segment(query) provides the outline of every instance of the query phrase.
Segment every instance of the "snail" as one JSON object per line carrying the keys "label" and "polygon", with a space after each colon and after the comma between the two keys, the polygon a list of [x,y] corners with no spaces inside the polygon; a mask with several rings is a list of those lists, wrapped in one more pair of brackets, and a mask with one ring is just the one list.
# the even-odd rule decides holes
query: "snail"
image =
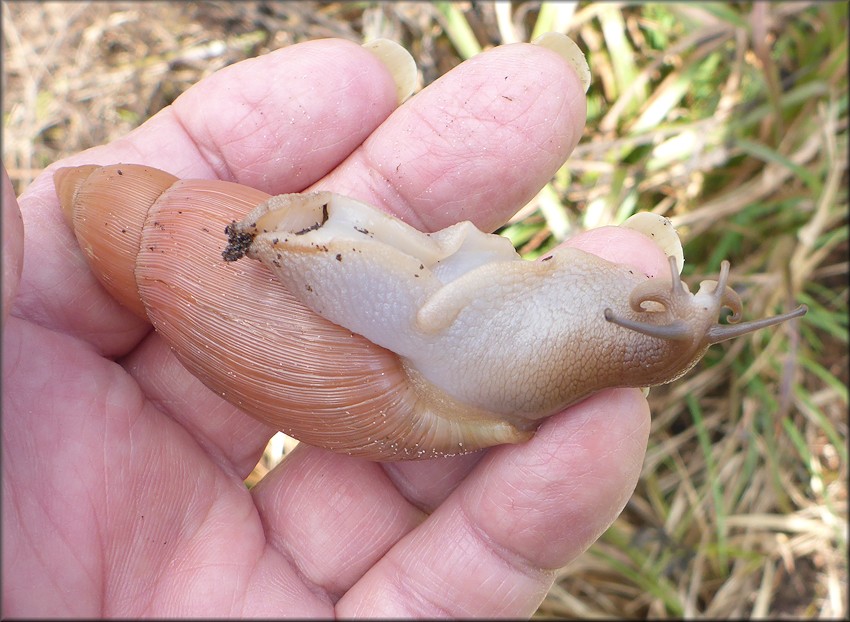
{"label": "snail", "polygon": [[[207,386],[249,414],[306,443],[373,460],[398,460],[448,456],[528,439],[544,419],[606,387],[645,387],[671,382],[692,368],[712,344],[803,315],[805,305],[779,316],[737,324],[742,312],[740,297],[728,286],[729,264],[724,261],[717,281],[704,281],[693,295],[679,277],[683,261],[681,244],[668,219],[644,212],[623,224],[653,237],[669,258],[670,278],[654,278],[574,248],[559,248],[532,262],[519,257],[508,239],[480,231],[467,221],[427,234],[362,202],[325,191],[275,196],[225,181],[183,180],[148,166],[119,164],[58,169],[54,179],[60,202],[93,273],[118,302],[152,323],[184,365]],[[721,308],[731,309],[730,325],[717,323]]]}

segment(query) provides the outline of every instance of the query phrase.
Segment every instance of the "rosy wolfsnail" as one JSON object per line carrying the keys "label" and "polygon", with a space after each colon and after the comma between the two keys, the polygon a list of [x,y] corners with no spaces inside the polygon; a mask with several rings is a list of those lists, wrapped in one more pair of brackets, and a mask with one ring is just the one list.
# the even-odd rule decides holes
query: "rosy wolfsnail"
{"label": "rosy wolfsnail", "polygon": [[[682,261],[680,240],[665,218],[639,214],[625,225],[653,235],[669,257],[671,278],[652,278],[576,249],[560,248],[537,261],[522,260],[505,238],[481,232],[467,221],[427,234],[360,202],[327,192],[270,196],[256,190],[223,181],[184,180],[139,164],[61,168],[54,176],[59,199],[94,274],[118,301],[152,323],[184,365],[209,387],[250,414],[307,443],[374,460],[395,460],[452,455],[529,438],[543,419],[606,387],[660,385],[680,377],[698,362],[709,345],[805,314],[803,305],[784,315],[733,325],[717,324],[721,307],[730,308],[732,323],[741,318],[740,297],[728,286],[729,264],[724,262],[718,281],[703,281],[695,295],[679,279]],[[258,261],[235,261],[245,255]]]}

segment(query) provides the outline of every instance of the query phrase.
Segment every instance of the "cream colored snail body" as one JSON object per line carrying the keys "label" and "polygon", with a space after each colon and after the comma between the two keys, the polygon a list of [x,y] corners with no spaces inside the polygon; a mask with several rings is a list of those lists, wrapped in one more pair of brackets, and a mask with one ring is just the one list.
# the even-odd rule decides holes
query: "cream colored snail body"
{"label": "cream colored snail body", "polygon": [[[626,225],[653,235],[670,258],[670,278],[651,278],[576,249],[562,248],[533,263],[520,258],[506,239],[479,231],[467,221],[427,235],[363,203],[327,192],[271,196],[227,182],[183,181],[149,167],[117,165],[60,170],[56,176],[57,191],[96,276],[125,305],[150,319],[184,364],[203,382],[252,415],[305,442],[369,459],[388,460],[452,455],[529,438],[543,419],[605,387],[650,386],[673,381],[691,368],[711,344],[804,314],[804,306],[782,316],[731,326],[716,323],[721,307],[731,308],[733,322],[741,317],[738,295],[726,285],[730,266],[725,261],[718,281],[704,281],[695,295],[679,280],[682,247],[668,220],[640,214]],[[268,273],[256,262],[234,261],[244,255],[261,261],[283,284],[269,282]],[[244,303],[233,311],[221,312],[223,298]],[[226,249],[220,233],[226,221],[229,238]]]}

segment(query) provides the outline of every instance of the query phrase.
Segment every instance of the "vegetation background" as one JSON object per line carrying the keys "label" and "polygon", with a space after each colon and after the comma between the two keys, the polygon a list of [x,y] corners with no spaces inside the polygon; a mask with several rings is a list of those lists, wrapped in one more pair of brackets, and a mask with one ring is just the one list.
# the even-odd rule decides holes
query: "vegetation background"
{"label": "vegetation background", "polygon": [[[128,133],[200,79],[231,63],[307,39],[336,36],[358,41],[387,36],[405,46],[418,62],[423,87],[466,59],[491,46],[529,40],[545,31],[565,31],[587,52],[592,74],[586,134],[570,160],[503,231],[526,257],[534,257],[579,230],[621,220],[640,209],[670,216],[685,241],[685,280],[694,284],[717,273],[721,259],[730,259],[747,318],[771,315],[803,302],[811,309],[803,319],[714,347],[700,365],[680,381],[652,391],[653,426],[641,481],[621,517],[580,559],[562,570],[536,617],[786,617],[829,618],[847,616],[848,189],[848,5],[844,2],[627,3],[501,2],[185,2],[3,2],[3,160],[19,193],[49,162]],[[275,437],[247,484],[252,485],[281,459],[289,442]]]}

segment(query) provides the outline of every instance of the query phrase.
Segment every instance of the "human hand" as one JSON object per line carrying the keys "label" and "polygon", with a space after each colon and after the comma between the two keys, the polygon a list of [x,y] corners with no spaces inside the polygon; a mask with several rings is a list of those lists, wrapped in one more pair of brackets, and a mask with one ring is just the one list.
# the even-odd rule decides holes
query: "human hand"
{"label": "human hand", "polygon": [[[431,231],[467,218],[487,231],[501,224],[551,177],[578,141],[584,121],[584,99],[577,77],[554,51],[531,45],[502,46],[466,62],[396,111],[395,85],[385,67],[361,47],[337,39],[298,44],[217,72],[126,138],[54,164],[20,196],[26,236],[15,233],[12,188],[4,184],[3,523],[4,615],[149,616],[406,616],[528,616],[539,606],[557,570],[590,545],[623,509],[639,475],[649,427],[648,405],[636,389],[607,390],[547,420],[529,442],[452,458],[400,463],[373,463],[301,445],[249,492],[243,483],[273,431],[219,398],[185,370],[151,326],[117,305],[94,280],[59,210],[51,175],[56,167],[87,163],[138,162],[165,169],[181,178],[224,178],[274,194],[324,188],[380,206],[393,206],[406,221]],[[608,230],[569,242],[614,260],[633,261],[635,236],[624,230],[620,241]],[[25,254],[18,290],[14,256],[22,240]],[[655,273],[668,269],[661,260],[638,268]]]}

